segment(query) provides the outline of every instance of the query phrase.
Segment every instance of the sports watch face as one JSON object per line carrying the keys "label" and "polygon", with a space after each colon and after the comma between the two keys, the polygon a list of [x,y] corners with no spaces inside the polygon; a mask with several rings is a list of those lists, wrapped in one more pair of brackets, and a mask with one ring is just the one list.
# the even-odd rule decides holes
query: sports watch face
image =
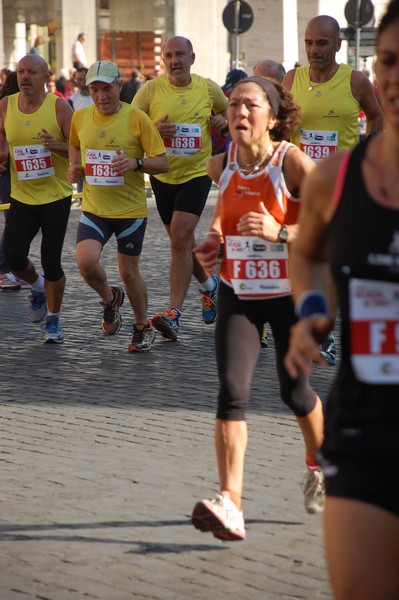
{"label": "sports watch face", "polygon": [[288,238],[288,230],[286,226],[284,225],[283,225],[280,230],[279,233],[279,238],[280,242],[287,242]]}

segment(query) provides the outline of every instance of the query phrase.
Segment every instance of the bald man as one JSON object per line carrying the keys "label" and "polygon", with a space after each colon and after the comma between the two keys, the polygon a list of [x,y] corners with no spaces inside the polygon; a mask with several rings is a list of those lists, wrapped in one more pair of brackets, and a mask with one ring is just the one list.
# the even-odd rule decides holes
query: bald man
{"label": "bald man", "polygon": [[[359,142],[359,134],[358,121],[360,109],[364,110],[367,120],[367,135],[381,131],[383,127],[383,116],[372,85],[366,75],[345,64],[337,64],[336,55],[341,47],[340,27],[335,19],[326,15],[321,15],[310,20],[305,31],[305,45],[309,66],[299,67],[288,72],[282,83],[291,91],[297,104],[301,107],[302,115],[300,126],[290,140],[316,162],[335,153],[352,147]],[[334,336],[332,331],[321,346],[321,354],[331,366],[336,363],[336,353]],[[333,291],[330,303],[335,304]]]}
{"label": "bald man", "polygon": [[314,160],[318,161],[340,150],[353,147],[359,140],[358,119],[360,109],[364,110],[367,120],[367,134],[381,131],[383,127],[383,116],[372,85],[365,74],[347,65],[337,63],[336,56],[341,47],[340,28],[338,22],[330,16],[322,15],[310,20],[305,30],[305,46],[309,65],[290,70],[282,81],[283,85],[290,90],[302,111],[302,122],[291,140]]}
{"label": "bald man", "polygon": [[[61,257],[71,204],[71,184],[67,181],[68,143],[72,113],[72,109],[67,101],[46,91],[49,76],[48,65],[42,57],[29,53],[19,61],[17,68],[17,79],[20,92],[4,98],[0,102],[0,163],[5,164],[9,148],[11,167],[11,203],[5,231],[5,255],[12,272],[31,286],[28,313],[31,320],[37,324],[43,321],[44,342],[61,343],[64,337],[59,318],[65,285],[65,276],[61,264]],[[31,243],[40,229],[42,234],[41,253],[41,268],[44,276],[39,275],[33,263],[28,256]]]}
{"label": "bald man", "polygon": [[216,116],[212,120],[213,126],[222,129],[227,123],[224,115],[228,101],[221,88],[213,81],[190,72],[196,58],[191,41],[181,36],[175,36],[168,40],[162,50],[166,73],[144,84],[135,95],[132,104],[147,113],[156,125],[164,141],[169,161],[169,172],[151,177],[151,182],[159,213],[170,239],[171,254],[169,307],[162,312],[155,314],[152,319],[153,326],[167,339],[175,341],[179,330],[182,307],[192,276],[196,278],[200,285],[203,319],[206,325],[213,323],[217,317],[216,298],[219,281],[218,275],[208,276],[193,254],[192,249],[195,245],[194,231],[204,208],[212,182],[206,173],[206,164],[211,155],[210,121],[213,112]]}

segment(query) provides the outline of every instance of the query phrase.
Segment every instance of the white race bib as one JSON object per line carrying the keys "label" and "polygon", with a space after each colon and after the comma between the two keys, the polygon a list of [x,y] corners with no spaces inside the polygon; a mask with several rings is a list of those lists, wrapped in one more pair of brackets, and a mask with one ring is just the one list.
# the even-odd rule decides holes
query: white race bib
{"label": "white race bib", "polygon": [[258,299],[289,294],[291,290],[288,267],[288,251],[287,244],[281,243],[272,243],[254,236],[226,236],[226,257],[228,272],[235,292],[238,297],[245,299]]}
{"label": "white race bib", "polygon": [[373,384],[399,384],[399,284],[372,280],[352,279],[349,284],[350,317],[351,325],[351,342],[352,366],[357,377],[361,381]]}
{"label": "white race bib", "polygon": [[33,144],[35,145],[19,146],[14,147],[13,151],[18,179],[22,181],[43,178],[51,176],[55,174],[51,152],[41,144]]}
{"label": "white race bib", "polygon": [[300,129],[300,149],[312,159],[316,162],[318,162],[334,153],[338,152],[338,131],[318,130]]}
{"label": "white race bib", "polygon": [[85,178],[87,183],[91,185],[114,186],[124,185],[124,175],[117,175],[111,164],[112,159],[117,155],[116,151],[86,149],[86,157]]}
{"label": "white race bib", "polygon": [[195,124],[180,123],[175,125],[177,129],[175,135],[170,139],[163,139],[167,155],[178,156],[190,156],[200,152],[202,145],[201,127],[199,125]]}

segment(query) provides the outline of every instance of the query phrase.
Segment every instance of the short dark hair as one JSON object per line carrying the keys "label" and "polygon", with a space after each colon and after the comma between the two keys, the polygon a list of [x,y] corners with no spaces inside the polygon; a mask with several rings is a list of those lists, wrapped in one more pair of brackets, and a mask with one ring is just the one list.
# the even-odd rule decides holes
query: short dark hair
{"label": "short dark hair", "polygon": [[377,47],[380,40],[381,35],[385,32],[387,28],[399,19],[399,0],[391,0],[384,15],[383,16],[378,27],[377,34]]}

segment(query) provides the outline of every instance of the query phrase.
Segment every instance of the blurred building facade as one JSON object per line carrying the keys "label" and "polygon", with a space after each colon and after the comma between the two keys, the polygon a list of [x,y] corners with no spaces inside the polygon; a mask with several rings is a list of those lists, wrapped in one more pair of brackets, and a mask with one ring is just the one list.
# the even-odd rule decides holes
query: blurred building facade
{"label": "blurred building facade", "polygon": [[[192,40],[197,57],[193,71],[223,83],[228,70],[237,64],[251,74],[255,62],[268,58],[282,62],[288,70],[298,61],[303,64],[307,62],[303,43],[305,27],[310,18],[319,14],[328,14],[336,18],[342,27],[347,27],[344,11],[347,0],[247,0],[253,12],[253,23],[249,30],[235,38],[223,25],[222,16],[227,0],[104,0],[0,0],[0,60],[3,66],[14,69],[19,59],[28,52],[38,35],[45,39],[42,51],[52,70],[58,74],[71,70],[71,47],[80,32],[86,33],[85,49],[90,63],[98,59],[109,59],[117,63],[127,78],[133,68],[138,67],[147,75],[154,76],[162,72],[161,50],[163,42],[173,35],[184,35]],[[374,0],[375,18],[369,25],[376,25],[389,0]],[[347,45],[343,43],[343,49],[338,57],[341,62],[347,62]]]}

